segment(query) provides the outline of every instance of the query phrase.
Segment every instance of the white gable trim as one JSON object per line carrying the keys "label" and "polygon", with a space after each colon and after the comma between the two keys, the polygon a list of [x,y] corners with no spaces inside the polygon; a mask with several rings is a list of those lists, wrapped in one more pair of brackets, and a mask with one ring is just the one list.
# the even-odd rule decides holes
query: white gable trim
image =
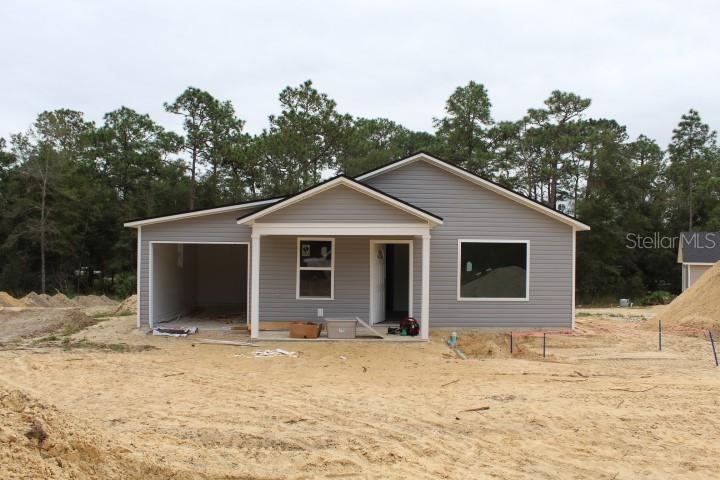
{"label": "white gable trim", "polygon": [[581,222],[564,215],[550,208],[535,202],[523,196],[506,189],[452,165],[424,153],[420,153],[359,176],[354,179],[361,181],[368,179],[410,164],[420,160],[425,161],[435,166],[458,176],[523,205],[553,218],[570,226],[579,231],[591,230],[589,226]]}
{"label": "white gable trim", "polygon": [[282,198],[273,198],[275,199],[262,200],[240,204],[214,208],[171,215],[153,218],[142,220],[138,220],[124,223],[124,227],[140,227],[140,226],[166,222],[222,213],[262,206],[269,204],[275,203],[282,200]]}
{"label": "white gable trim", "polygon": [[434,226],[444,223],[440,219],[428,214],[423,211],[406,204],[347,178],[343,177],[338,177],[276,204],[238,220],[237,224],[244,224],[251,223],[260,218],[323,192],[342,185],[392,206],[411,215],[415,216],[427,222],[432,226]]}

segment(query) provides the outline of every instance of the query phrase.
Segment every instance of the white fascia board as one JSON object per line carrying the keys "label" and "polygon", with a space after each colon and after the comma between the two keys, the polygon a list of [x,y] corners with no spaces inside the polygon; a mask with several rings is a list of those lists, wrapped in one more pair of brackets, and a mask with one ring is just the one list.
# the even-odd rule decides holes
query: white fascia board
{"label": "white fascia board", "polygon": [[241,204],[227,206],[197,211],[188,212],[142,220],[133,221],[124,223],[124,227],[140,227],[140,226],[166,222],[222,213],[262,206],[269,204],[275,203],[282,200],[282,198],[274,198],[276,199],[262,200]]}
{"label": "white fascia board", "polygon": [[426,213],[411,206],[380,193],[368,187],[343,177],[338,177],[326,183],[310,189],[296,196],[243,218],[237,221],[238,224],[252,223],[258,219],[308,198],[338,186],[343,185],[385,203],[414,216],[418,217],[434,226],[442,224],[442,220]]}
{"label": "white fascia board", "polygon": [[696,266],[711,266],[715,265],[715,263],[709,262],[683,262],[683,265]]}
{"label": "white fascia board", "polygon": [[585,231],[590,230],[589,226],[581,222],[568,217],[550,208],[537,203],[523,196],[501,187],[452,165],[449,164],[424,153],[420,153],[384,167],[357,177],[354,179],[361,181],[377,176],[384,173],[404,166],[419,160],[424,160],[444,170],[457,175],[471,182],[486,188],[498,194],[553,218],[561,222],[571,226],[578,231]]}
{"label": "white fascia board", "polygon": [[267,223],[253,222],[252,227],[252,233],[259,236],[274,235],[325,236],[418,236],[429,235],[430,227],[428,223],[407,224],[398,224],[356,223],[352,224],[338,223],[303,223],[293,224]]}

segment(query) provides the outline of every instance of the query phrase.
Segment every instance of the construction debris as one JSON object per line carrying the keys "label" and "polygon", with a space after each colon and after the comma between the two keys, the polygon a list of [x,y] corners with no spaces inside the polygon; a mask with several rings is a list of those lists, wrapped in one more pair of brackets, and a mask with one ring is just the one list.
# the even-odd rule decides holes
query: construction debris
{"label": "construction debris", "polygon": [[251,347],[255,347],[256,345],[252,343],[248,342],[242,342],[225,340],[207,339],[199,339],[193,343],[193,347],[196,344],[222,345],[236,346]]}
{"label": "construction debris", "polygon": [[264,350],[258,350],[252,353],[255,358],[275,357],[282,356],[294,357],[293,358],[297,357],[297,352],[287,351],[282,349],[276,348],[278,349]]}
{"label": "construction debris", "polygon": [[157,327],[152,330],[153,336],[162,336],[181,337],[185,337],[189,335],[194,334],[198,331],[197,327],[181,328],[165,328]]}

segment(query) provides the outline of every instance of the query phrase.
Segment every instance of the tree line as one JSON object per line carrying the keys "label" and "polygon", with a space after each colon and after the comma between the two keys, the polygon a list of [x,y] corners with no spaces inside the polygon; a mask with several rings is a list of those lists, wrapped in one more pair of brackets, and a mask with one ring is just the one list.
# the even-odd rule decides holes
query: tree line
{"label": "tree line", "polygon": [[682,116],[666,149],[644,135],[631,140],[624,126],[613,120],[588,116],[591,100],[570,92],[553,91],[546,100],[515,121],[494,121],[489,94],[483,85],[472,81],[450,93],[441,116],[433,119],[434,132],[414,131],[385,118],[362,118],[338,111],[336,102],[308,82],[279,92],[280,114],[268,116],[268,126],[258,135],[250,135],[232,103],[192,86],[163,107],[182,120],[182,132],[167,131],[147,115],[124,106],[106,114],[98,125],[81,112],[68,109],[42,112],[28,129],[0,142],[0,289],[19,294],[29,291],[98,292],[125,295],[134,291],[134,232],[121,226],[125,220],[292,193],[316,184],[332,172],[355,175],[422,149],[592,225],[592,231],[578,235],[578,297],[584,301],[621,296],[639,297],[658,290],[678,291],[680,278],[675,249],[628,249],[627,234],[676,236],[683,230],[720,230],[720,153],[714,132],[693,109]]}

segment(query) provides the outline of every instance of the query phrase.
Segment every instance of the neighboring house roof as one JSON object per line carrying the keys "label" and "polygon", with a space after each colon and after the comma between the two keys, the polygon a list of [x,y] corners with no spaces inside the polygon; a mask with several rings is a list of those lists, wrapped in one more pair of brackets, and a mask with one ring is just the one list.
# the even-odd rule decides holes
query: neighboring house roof
{"label": "neighboring house roof", "polygon": [[203,209],[180,212],[173,214],[134,219],[124,223],[124,227],[139,227],[145,225],[160,223],[197,217],[240,210],[249,208],[260,207],[280,201],[283,197],[274,197],[270,198],[248,201]]}
{"label": "neighboring house roof", "polygon": [[372,187],[361,183],[344,175],[340,175],[285,198],[278,202],[267,205],[260,209],[238,218],[236,223],[243,224],[252,222],[274,212],[341,185],[348,187],[358,192],[392,206],[411,215],[413,215],[433,225],[438,225],[443,223],[443,219],[434,214]]}
{"label": "neighboring house roof", "polygon": [[691,264],[713,264],[720,261],[720,232],[681,232],[678,250],[678,263]]}
{"label": "neighboring house roof", "polygon": [[377,168],[355,177],[359,182],[402,167],[418,161],[425,161],[471,182],[486,188],[491,191],[551,217],[580,231],[590,230],[590,226],[581,222],[573,217],[504,187],[492,181],[479,176],[469,171],[433,156],[425,152],[420,152]]}

